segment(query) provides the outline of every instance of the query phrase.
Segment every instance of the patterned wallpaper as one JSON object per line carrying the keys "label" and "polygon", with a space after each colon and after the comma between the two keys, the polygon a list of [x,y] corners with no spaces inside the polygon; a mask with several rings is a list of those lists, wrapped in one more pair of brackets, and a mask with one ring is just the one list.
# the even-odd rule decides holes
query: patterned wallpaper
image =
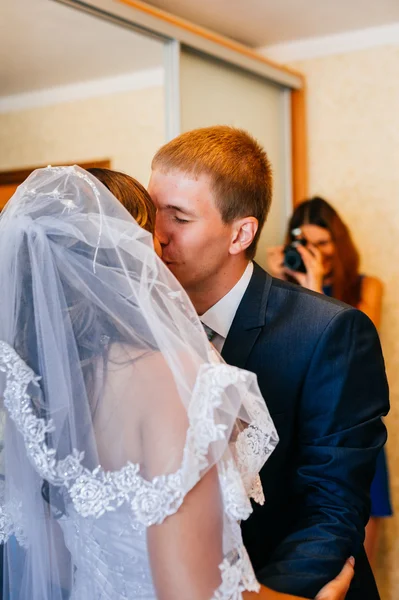
{"label": "patterned wallpaper", "polygon": [[306,75],[308,87],[308,115],[310,194],[324,196],[335,205],[350,226],[361,253],[363,272],[378,276],[384,281],[385,291],[381,336],[391,390],[391,412],[386,421],[389,433],[388,452],[395,517],[385,521],[381,538],[377,570],[377,577],[382,600],[397,600],[399,594],[399,332],[399,47],[387,46],[337,55],[300,61],[291,64]]}
{"label": "patterned wallpaper", "polygon": [[155,152],[165,141],[164,96],[163,86],[150,88],[81,100],[5,114],[0,114],[0,170],[18,169],[27,166],[75,161],[87,161],[106,158],[110,158],[112,167],[126,172],[135,177],[143,184],[147,185],[150,173],[151,160]]}

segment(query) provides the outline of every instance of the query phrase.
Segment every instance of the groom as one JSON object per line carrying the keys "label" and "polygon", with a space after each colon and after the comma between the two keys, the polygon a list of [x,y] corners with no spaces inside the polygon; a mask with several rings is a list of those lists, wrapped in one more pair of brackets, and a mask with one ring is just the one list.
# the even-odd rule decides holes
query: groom
{"label": "groom", "polygon": [[265,506],[255,506],[253,515],[243,526],[244,541],[260,582],[278,591],[313,598],[321,587],[336,576],[350,554],[356,556],[356,574],[347,598],[351,600],[377,600],[379,596],[363,547],[364,529],[369,517],[369,489],[374,474],[376,458],[386,439],[386,430],[380,418],[389,410],[387,383],[379,340],[375,328],[364,314],[341,303],[271,277],[252,260],[271,203],[272,189],[271,167],[263,149],[245,132],[224,125],[187,132],[159,149],[153,161],[149,191],[157,206],[157,234],[163,249],[163,260],[187,291],[214,344],[228,363],[254,372],[279,434],[280,442],[261,473],[266,499]]}

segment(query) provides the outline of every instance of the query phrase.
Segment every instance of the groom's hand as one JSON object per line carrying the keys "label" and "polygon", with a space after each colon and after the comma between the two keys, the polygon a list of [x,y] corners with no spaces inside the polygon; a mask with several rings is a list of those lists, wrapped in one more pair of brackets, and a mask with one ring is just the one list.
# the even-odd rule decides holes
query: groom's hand
{"label": "groom's hand", "polygon": [[[342,570],[337,577],[324,586],[316,596],[315,600],[344,600],[350,586],[354,573],[354,560],[352,556],[351,558],[347,560]],[[263,586],[262,585],[259,593],[253,592],[243,592],[243,600],[306,600],[305,598],[301,598],[290,594],[280,593]]]}
{"label": "groom's hand", "polygon": [[317,595],[315,600],[344,600],[350,586],[354,573],[354,564],[355,562],[353,556],[347,560],[342,570],[338,576],[321,589]]}

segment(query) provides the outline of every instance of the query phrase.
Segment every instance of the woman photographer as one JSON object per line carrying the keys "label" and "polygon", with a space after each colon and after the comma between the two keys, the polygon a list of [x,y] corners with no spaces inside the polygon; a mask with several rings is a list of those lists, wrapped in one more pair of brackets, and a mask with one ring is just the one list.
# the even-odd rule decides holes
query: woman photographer
{"label": "woman photographer", "polygon": [[[349,229],[332,206],[322,198],[315,197],[298,205],[289,221],[286,245],[268,249],[268,270],[274,277],[291,280],[311,290],[333,297],[357,308],[365,313],[378,328],[380,323],[383,289],[380,279],[359,273],[359,254],[351,237]],[[376,473],[371,488],[371,516],[366,529],[365,548],[372,567],[375,561],[381,518],[393,515],[390,500],[388,473],[385,454],[382,450],[377,461]]]}

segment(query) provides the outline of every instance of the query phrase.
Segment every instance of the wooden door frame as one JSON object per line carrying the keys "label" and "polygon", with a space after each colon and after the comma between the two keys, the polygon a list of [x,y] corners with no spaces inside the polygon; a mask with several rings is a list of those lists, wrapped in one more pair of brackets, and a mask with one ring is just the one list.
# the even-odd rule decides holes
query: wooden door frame
{"label": "wooden door frame", "polygon": [[[26,167],[23,169],[0,171],[0,186],[11,185],[20,185],[34,170],[46,167],[48,165],[38,165],[40,166]],[[51,166],[70,166],[75,164],[84,169],[93,168],[111,168],[111,163],[110,159],[103,159],[103,160],[84,162],[76,162],[59,164],[55,164]]]}
{"label": "wooden door frame", "polygon": [[309,176],[308,153],[307,126],[306,91],[305,80],[302,89],[291,90],[291,158],[292,180],[292,189],[293,209],[308,197],[308,184]]}

